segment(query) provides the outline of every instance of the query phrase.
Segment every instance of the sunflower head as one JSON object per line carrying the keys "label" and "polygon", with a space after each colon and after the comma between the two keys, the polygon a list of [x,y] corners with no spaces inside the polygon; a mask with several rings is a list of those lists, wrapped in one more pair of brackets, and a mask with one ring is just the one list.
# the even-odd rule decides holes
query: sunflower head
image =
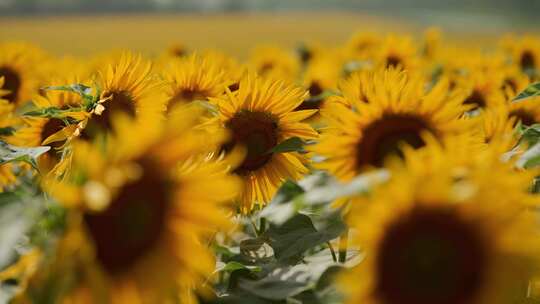
{"label": "sunflower head", "polygon": [[356,33],[351,36],[346,45],[346,52],[348,56],[354,59],[364,60],[371,56],[373,50],[380,46],[382,39],[380,34],[376,33],[366,32],[362,31]]}
{"label": "sunflower head", "polygon": [[509,36],[504,38],[501,42],[502,47],[508,52],[512,59],[512,63],[522,71],[527,73],[531,73],[531,72],[540,68],[540,41],[537,37],[526,35],[522,37],[515,37]]}
{"label": "sunflower head", "polygon": [[377,67],[392,68],[415,69],[421,64],[420,60],[418,56],[418,52],[411,38],[409,37],[404,37],[393,35],[388,35],[378,47],[373,50],[373,58]]}
{"label": "sunflower head", "polygon": [[[75,143],[71,170],[61,181],[48,179],[44,187],[75,213],[81,216],[80,225],[70,228],[84,231],[78,246],[85,247],[91,244],[88,256],[82,256],[81,276],[74,287],[71,297],[82,303],[101,300],[114,302],[137,301],[144,303],[164,302],[166,297],[171,296],[189,302],[194,300],[194,289],[202,286],[206,277],[210,277],[215,265],[212,255],[204,244],[218,228],[228,228],[229,224],[225,211],[225,204],[234,199],[239,189],[239,182],[228,174],[227,165],[219,160],[208,158],[208,143],[214,141],[216,146],[225,139],[225,133],[221,132],[210,139],[206,138],[195,127],[203,113],[196,107],[183,108],[173,111],[170,123],[165,124],[160,119],[143,121],[134,120],[123,114],[115,115],[113,119],[114,132],[107,136],[107,141],[79,141]],[[163,289],[180,290],[178,294],[163,294]],[[88,295],[104,297],[85,299]],[[134,132],[138,134],[136,138],[130,135]],[[89,293],[78,293],[88,289]]]}
{"label": "sunflower head", "polygon": [[297,152],[275,153],[271,150],[284,141],[292,137],[307,139],[315,138],[317,134],[309,125],[300,121],[314,114],[317,110],[310,110],[292,111],[301,104],[308,93],[299,87],[270,79],[264,79],[249,75],[246,79],[242,80],[238,90],[218,98],[212,99],[220,109],[219,118],[231,135],[231,140],[223,147],[223,151],[230,151],[239,148],[244,150],[244,157],[237,161],[234,172],[244,179],[244,189],[240,202],[239,210],[245,213],[250,212],[256,204],[263,204],[269,201],[283,180],[288,178],[296,180],[308,171],[305,167],[308,158]]}
{"label": "sunflower head", "polygon": [[165,104],[166,100],[162,94],[152,94],[159,89],[159,84],[155,78],[151,75],[151,63],[142,59],[141,55],[135,55],[131,53],[123,53],[119,58],[108,65],[103,69],[99,71],[98,86],[102,89],[101,96],[100,111],[94,111],[89,119],[84,122],[85,127],[82,133],[83,138],[91,139],[101,134],[105,134],[112,129],[112,117],[117,113],[123,113],[133,118],[161,116],[165,108]]}
{"label": "sunflower head", "polygon": [[512,164],[501,164],[497,151],[464,150],[477,153],[465,160],[462,153],[450,154],[464,148],[463,146],[449,151],[434,146],[430,149],[408,152],[404,161],[391,167],[392,181],[375,189],[370,197],[362,201],[368,205],[353,207],[350,218],[351,229],[358,230],[354,243],[365,250],[366,258],[362,263],[343,275],[339,283],[348,296],[348,303],[507,303],[518,296],[525,297],[533,265],[535,265],[540,244],[534,222],[534,215],[528,211],[524,202],[537,204],[538,200],[524,187],[516,187],[517,183],[530,182],[533,174],[513,171]]}
{"label": "sunflower head", "polygon": [[259,74],[264,76],[271,77],[275,79],[284,79],[288,81],[294,80],[297,76],[300,69],[300,64],[293,52],[291,53],[281,48],[273,46],[261,46],[254,49],[249,57],[248,64],[251,68]]}
{"label": "sunflower head", "polygon": [[199,100],[205,101],[209,98],[216,97],[224,93],[225,88],[233,83],[227,77],[223,68],[210,56],[201,56],[195,54],[173,62],[164,76],[166,93],[168,101],[168,107],[171,108],[177,104],[188,103]]}
{"label": "sunflower head", "polygon": [[318,165],[322,169],[326,169],[343,179],[349,179],[368,168],[381,167],[385,158],[391,155],[399,154],[404,144],[418,149],[426,144],[426,136],[432,136],[441,139],[470,131],[472,125],[460,118],[467,109],[462,103],[462,97],[458,94],[449,92],[447,80],[443,79],[426,92],[425,87],[426,81],[419,75],[394,69],[371,72],[366,72],[352,77],[343,85],[343,96],[335,98],[335,105],[328,106],[322,113],[329,125],[323,132],[319,143],[313,146],[312,150],[326,159]]}
{"label": "sunflower head", "polygon": [[10,91],[3,97],[11,103],[18,105],[29,101],[32,96],[37,93],[38,87],[42,79],[42,70],[40,69],[43,65],[45,54],[39,49],[30,45],[19,43],[2,43],[0,46],[0,77],[4,77],[4,90]]}

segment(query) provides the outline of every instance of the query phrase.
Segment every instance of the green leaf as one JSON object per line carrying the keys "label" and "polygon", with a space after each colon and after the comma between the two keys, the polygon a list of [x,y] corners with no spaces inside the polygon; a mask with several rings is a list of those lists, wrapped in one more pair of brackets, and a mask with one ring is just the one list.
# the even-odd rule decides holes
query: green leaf
{"label": "green leaf", "polygon": [[300,186],[296,183],[290,180],[286,180],[281,186],[272,200],[270,204],[282,204],[288,202],[294,198],[306,192],[305,191],[301,186]]}
{"label": "green leaf", "polygon": [[304,152],[306,151],[302,148],[305,144],[303,140],[298,137],[291,137],[280,143],[268,151],[267,153],[277,153],[296,152]]}
{"label": "green leaf", "polygon": [[344,224],[336,222],[330,223],[325,229],[317,230],[312,221],[308,216],[302,214],[298,214],[281,225],[271,225],[265,235],[268,238],[270,246],[274,249],[274,253],[277,260],[283,263],[293,264],[302,259],[304,252],[326,242],[336,238],[340,235],[345,227]]}
{"label": "green leaf", "polygon": [[43,88],[43,90],[47,90],[66,91],[76,93],[83,97],[88,96],[93,96],[91,95],[92,91],[92,88],[82,84],[69,84],[71,85],[53,86],[48,86]]}
{"label": "green leaf", "polygon": [[308,288],[305,282],[297,281],[294,275],[285,278],[285,270],[282,272],[277,272],[277,273],[266,277],[260,280],[254,281],[243,279],[240,280],[239,284],[240,288],[262,298],[272,300],[283,300],[298,294]]}
{"label": "green leaf", "polygon": [[521,155],[521,157],[517,160],[516,165],[521,168],[530,168],[535,167],[540,165],[540,143],[537,143]]}
{"label": "green leaf", "polygon": [[248,266],[236,261],[231,261],[226,264],[222,267],[218,267],[218,271],[228,272],[232,272],[238,270],[248,270],[252,272],[259,272],[261,271],[261,267],[257,266]]}
{"label": "green leaf", "polygon": [[516,96],[513,100],[513,102],[517,102],[525,99],[537,96],[540,96],[540,82],[538,82],[530,85],[523,91]]}
{"label": "green leaf", "polygon": [[529,126],[528,127],[520,124],[516,127],[518,134],[520,134],[521,135],[520,142],[525,142],[529,145],[527,146],[532,146],[540,141],[540,124],[536,124]]}
{"label": "green leaf", "polygon": [[1,140],[0,141],[0,165],[10,162],[21,161],[25,162],[31,165],[37,170],[37,158],[41,155],[45,153],[51,149],[47,146],[31,147],[29,148],[12,146]]}
{"label": "green leaf", "polygon": [[0,128],[0,136],[9,136],[13,134],[14,134],[15,130],[13,127],[4,127]]}

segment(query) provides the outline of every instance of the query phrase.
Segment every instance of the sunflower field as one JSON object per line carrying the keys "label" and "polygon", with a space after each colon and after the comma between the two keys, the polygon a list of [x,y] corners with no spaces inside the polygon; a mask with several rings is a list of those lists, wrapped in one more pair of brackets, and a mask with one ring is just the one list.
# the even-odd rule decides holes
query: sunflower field
{"label": "sunflower field", "polygon": [[290,304],[540,304],[540,35],[507,35],[479,46],[452,42],[436,29],[427,29],[422,35],[357,33],[340,44],[308,43],[292,48],[269,44],[255,46],[248,56],[232,56],[219,49],[194,49],[179,43],[152,56],[131,50],[99,52],[83,57],[52,55],[37,45],[10,41],[0,42],[0,303],[71,303]]}

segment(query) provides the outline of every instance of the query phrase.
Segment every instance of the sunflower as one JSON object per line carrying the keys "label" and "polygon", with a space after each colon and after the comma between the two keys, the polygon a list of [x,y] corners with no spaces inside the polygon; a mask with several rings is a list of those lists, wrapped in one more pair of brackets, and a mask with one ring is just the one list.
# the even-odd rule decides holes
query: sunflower
{"label": "sunflower", "polygon": [[84,122],[84,129],[81,135],[84,138],[90,139],[111,130],[112,124],[111,116],[115,113],[122,112],[133,118],[145,119],[147,117],[161,116],[165,108],[166,99],[155,91],[159,91],[159,83],[155,77],[151,74],[151,63],[142,59],[141,55],[136,55],[126,52],[121,55],[119,59],[108,65],[107,68],[99,71],[99,77],[97,85],[102,89],[101,96],[102,103],[99,111],[94,111],[92,116]]}
{"label": "sunflower", "polygon": [[44,55],[42,51],[33,46],[20,43],[2,43],[0,46],[0,77],[4,77],[4,89],[10,92],[3,97],[11,103],[20,105],[30,100],[31,97],[38,92],[38,87],[40,83],[42,74],[41,68]]}
{"label": "sunflower", "polygon": [[199,100],[206,100],[212,97],[217,97],[224,94],[225,88],[231,84],[225,75],[225,71],[215,64],[211,57],[202,57],[195,54],[179,60],[171,64],[168,70],[164,75],[165,83],[165,88],[168,101],[168,107],[170,108],[179,103],[187,103]]}
{"label": "sunflower", "polygon": [[[343,57],[336,51],[331,51],[329,50],[323,53],[315,53],[310,60],[309,65],[307,65],[303,79],[304,87],[309,91],[309,98],[304,101],[296,110],[321,109],[325,107],[327,99],[320,95],[328,91],[335,91],[338,86],[338,82],[342,76]],[[323,120],[318,113],[309,118],[308,122],[318,124],[323,122]]]}
{"label": "sunflower", "polygon": [[294,53],[291,53],[281,48],[273,46],[259,46],[252,51],[248,61],[248,65],[261,75],[271,77],[275,79],[283,79],[288,81],[292,81],[296,79],[300,70],[300,64]]}
{"label": "sunflower", "polygon": [[80,141],[74,143],[72,168],[62,181],[48,180],[45,184],[46,189],[74,212],[81,213],[80,225],[71,229],[81,229],[84,236],[72,248],[83,248],[89,244],[92,250],[83,251],[76,258],[82,261],[77,272],[80,276],[68,297],[75,303],[162,303],[171,297],[183,303],[196,303],[193,288],[203,288],[215,265],[210,249],[205,245],[218,228],[228,228],[230,224],[226,215],[225,203],[232,201],[240,189],[240,181],[229,175],[227,166],[224,162],[207,158],[207,145],[214,140],[216,145],[226,139],[224,131],[208,139],[194,128],[202,114],[200,107],[184,107],[172,110],[167,127],[159,119],[142,121],[130,119],[127,114],[119,113],[113,114],[113,132],[103,141],[94,142]]}
{"label": "sunflower", "polygon": [[345,47],[345,51],[348,57],[352,58],[350,59],[364,60],[368,59],[376,48],[379,47],[383,40],[380,34],[361,31],[363,32],[358,32],[352,35]]}
{"label": "sunflower", "polygon": [[502,46],[509,54],[512,60],[512,63],[526,73],[531,73],[540,68],[540,41],[537,37],[525,35],[525,36],[519,38],[515,37],[507,37],[500,42]]}
{"label": "sunflower", "polygon": [[248,213],[253,210],[256,204],[262,205],[268,202],[285,179],[298,180],[306,171],[307,158],[298,152],[274,153],[270,151],[284,141],[293,137],[298,137],[302,139],[312,139],[317,137],[317,133],[308,124],[300,122],[317,112],[314,110],[292,111],[299,106],[307,95],[305,91],[299,87],[275,80],[250,75],[240,82],[239,90],[233,93],[229,91],[223,97],[211,99],[219,108],[219,120],[231,133],[232,141],[224,146],[224,150],[229,151],[238,145],[245,148],[246,154],[242,161],[237,164],[234,173],[241,177],[244,183],[244,190],[240,199],[239,210],[243,213]]}
{"label": "sunflower", "polygon": [[399,67],[408,70],[417,69],[421,64],[417,49],[411,37],[403,36],[388,35],[381,43],[379,46],[373,49],[372,57],[376,67],[384,67],[388,68],[391,67],[395,68]]}
{"label": "sunflower", "polygon": [[425,136],[430,135],[440,139],[467,132],[471,127],[470,123],[460,118],[468,107],[463,105],[461,95],[448,92],[448,81],[443,79],[426,92],[424,79],[416,74],[408,73],[395,69],[367,72],[353,76],[343,86],[343,96],[335,98],[335,104],[321,112],[329,126],[323,131],[319,143],[309,149],[326,159],[317,165],[321,169],[326,169],[341,179],[348,180],[368,168],[381,167],[386,156],[400,153],[400,148],[404,143],[418,149],[425,145]]}
{"label": "sunflower", "polygon": [[[15,106],[8,101],[1,97],[8,94],[8,90],[3,90],[2,88],[4,84],[4,77],[0,77],[0,139],[5,140],[12,132],[13,128],[18,122],[13,112]],[[11,163],[8,163],[0,165],[0,192],[3,192],[5,188],[16,183],[17,179],[13,171],[13,167]]]}
{"label": "sunflower", "polygon": [[517,121],[516,117],[510,115],[508,107],[500,106],[501,107],[487,108],[477,119],[481,119],[480,125],[483,141],[483,143],[496,146],[498,145],[502,145],[505,152],[511,150],[513,146],[517,143],[518,139],[514,131],[515,126]]}
{"label": "sunflower", "polygon": [[464,101],[465,104],[473,106],[473,109],[484,109],[490,107],[496,107],[504,104],[505,100],[504,92],[502,89],[504,81],[504,76],[501,72],[494,69],[490,69],[470,68],[466,73],[459,75],[451,80],[455,85],[455,87],[468,92],[468,93]]}
{"label": "sunflower", "polygon": [[[24,124],[9,140],[14,145],[25,147],[33,147],[46,145],[52,148],[40,157],[38,163],[40,171],[47,172],[51,171],[56,165],[59,170],[55,172],[60,174],[64,171],[60,167],[66,164],[67,159],[65,157],[64,148],[69,141],[77,136],[77,125],[73,122],[86,119],[90,115],[82,109],[82,101],[79,95],[72,92],[58,91],[46,91],[39,95],[35,95],[32,101],[33,109],[37,111],[53,107],[63,110],[73,109],[73,111],[66,112],[59,116],[55,117],[23,116],[22,120]],[[60,79],[58,83],[66,83]]]}
{"label": "sunflower", "polygon": [[[392,178],[390,182],[373,190],[372,195],[364,199],[365,206],[353,207],[350,219],[351,229],[359,229],[352,242],[364,250],[365,258],[362,263],[342,275],[338,284],[346,294],[346,303],[416,303],[510,303],[524,301],[533,270],[538,261],[539,240],[533,213],[529,211],[524,203],[538,204],[538,198],[528,192],[526,185],[534,176],[531,172],[515,171],[511,164],[501,164],[497,153],[486,152],[472,162],[466,167],[454,161],[455,156],[439,147],[427,153],[409,150],[405,158],[407,163],[391,166]],[[459,146],[456,150],[472,151]]]}

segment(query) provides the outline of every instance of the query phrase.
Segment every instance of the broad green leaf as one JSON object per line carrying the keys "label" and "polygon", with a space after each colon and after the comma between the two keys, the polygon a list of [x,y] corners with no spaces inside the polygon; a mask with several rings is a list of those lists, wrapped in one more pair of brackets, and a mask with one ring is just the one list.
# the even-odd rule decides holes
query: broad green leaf
{"label": "broad green leaf", "polygon": [[513,102],[517,102],[525,99],[537,96],[540,96],[540,82],[538,82],[530,85],[523,91],[516,96],[513,100]]}
{"label": "broad green leaf", "polygon": [[536,143],[536,144],[523,153],[519,159],[517,160],[516,165],[521,168],[531,168],[540,165],[540,143]]}
{"label": "broad green leaf", "polygon": [[281,186],[278,190],[271,202],[271,204],[281,204],[285,203],[289,201],[295,197],[304,193],[305,191],[303,188],[296,183],[290,180],[286,180]]}
{"label": "broad green leaf", "polygon": [[51,149],[47,146],[31,147],[29,148],[13,146],[5,142],[0,140],[0,165],[10,162],[21,161],[28,163],[37,169],[37,158],[41,155],[45,153]]}
{"label": "broad green leaf", "polygon": [[520,124],[520,125],[516,127],[518,134],[521,136],[520,139],[521,142],[525,142],[529,145],[527,146],[532,146],[539,142],[540,140],[540,124],[536,124],[529,126],[525,126]]}
{"label": "broad green leaf", "polygon": [[252,272],[259,272],[261,271],[261,267],[257,266],[251,266],[245,265],[239,262],[233,261],[232,261],[222,266],[217,268],[217,271],[228,272],[232,272],[238,270],[248,270]]}
{"label": "broad green leaf", "polygon": [[272,300],[283,300],[298,294],[308,288],[306,282],[297,281],[295,275],[289,275],[288,277],[283,273],[277,273],[256,281],[241,279],[239,283],[240,288],[252,294],[265,299]]}
{"label": "broad green leaf", "polygon": [[303,140],[298,137],[291,137],[280,143],[268,151],[267,153],[276,153],[297,152],[304,152],[304,148],[303,147],[305,144]]}
{"label": "broad green leaf", "polygon": [[336,238],[341,234],[344,228],[344,224],[334,223],[330,223],[328,227],[318,232],[312,221],[308,216],[302,214],[298,214],[279,226],[272,224],[265,234],[269,241],[270,246],[274,249],[274,253],[277,260],[283,263],[294,263],[298,262],[306,251],[326,242]]}

